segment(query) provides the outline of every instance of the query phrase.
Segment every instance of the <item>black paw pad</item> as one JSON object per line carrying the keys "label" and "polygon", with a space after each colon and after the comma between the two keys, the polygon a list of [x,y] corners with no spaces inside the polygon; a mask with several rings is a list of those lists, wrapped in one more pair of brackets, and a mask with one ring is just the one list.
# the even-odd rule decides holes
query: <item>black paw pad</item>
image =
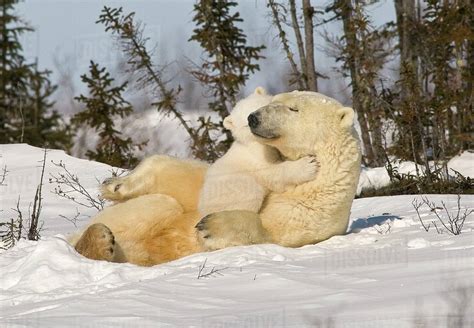
{"label": "black paw pad", "polygon": [[198,224],[195,227],[196,229],[200,231],[204,230],[208,220],[210,216],[211,215],[208,215],[206,216],[200,220]]}

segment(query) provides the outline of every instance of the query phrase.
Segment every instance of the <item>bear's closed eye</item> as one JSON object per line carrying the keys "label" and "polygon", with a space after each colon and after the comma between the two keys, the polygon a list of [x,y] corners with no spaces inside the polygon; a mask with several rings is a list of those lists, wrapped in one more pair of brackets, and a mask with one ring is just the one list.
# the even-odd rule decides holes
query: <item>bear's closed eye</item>
{"label": "bear's closed eye", "polygon": [[289,110],[294,112],[298,112],[300,111],[296,109],[291,107],[288,107]]}

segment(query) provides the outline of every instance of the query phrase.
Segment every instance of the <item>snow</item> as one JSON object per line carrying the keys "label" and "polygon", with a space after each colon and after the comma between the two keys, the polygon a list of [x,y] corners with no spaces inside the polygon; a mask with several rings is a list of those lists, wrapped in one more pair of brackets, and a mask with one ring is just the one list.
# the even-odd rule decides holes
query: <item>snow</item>
{"label": "snow", "polygon": [[[390,182],[390,178],[385,167],[380,167],[372,168],[362,167],[357,192],[358,195],[363,189],[370,188],[379,188],[388,185]],[[447,166],[450,171],[449,174],[454,176],[452,169],[460,173],[465,177],[474,178],[474,153],[466,151],[461,154],[453,158],[448,162]],[[417,166],[414,162],[404,161],[398,162],[394,160],[392,164],[398,171],[401,174],[406,174],[417,175]],[[424,172],[424,167],[418,164],[418,172]]]}
{"label": "snow", "polygon": [[[471,327],[474,323],[473,310],[474,274],[474,213],[469,216],[461,235],[454,236],[445,231],[440,234],[433,228],[426,232],[422,227],[411,203],[415,195],[355,199],[352,209],[350,226],[346,235],[334,237],[324,242],[295,249],[271,245],[236,247],[209,253],[196,254],[176,261],[150,268],[88,260],[77,254],[64,237],[78,228],[57,214],[74,215],[77,205],[50,192],[55,188],[45,181],[42,217],[45,229],[39,242],[21,240],[13,249],[0,252],[0,327],[73,327],[77,326],[184,327],[412,327],[424,325],[428,327]],[[27,214],[39,177],[43,150],[25,145],[0,145],[0,167],[8,167],[7,186],[0,186],[1,219],[15,217],[11,208],[15,207],[18,195],[22,195],[20,206]],[[76,173],[90,193],[97,194],[96,183],[110,175],[110,166],[68,156],[60,151],[48,151],[47,156],[46,177],[61,170],[49,162],[63,160],[69,170]],[[445,201],[449,210],[456,210],[457,195],[427,195],[434,203]],[[95,210],[78,207],[82,214],[77,226],[84,226]],[[454,160],[454,167],[469,168],[469,154]],[[474,195],[462,195],[461,207],[474,207]],[[436,218],[428,209],[420,208],[422,219],[428,223]],[[370,171],[372,181],[377,179],[382,170]]]}
{"label": "snow", "polygon": [[469,152],[467,151],[451,159],[448,163],[448,168],[452,169],[457,171],[463,175],[474,179],[474,152]]}
{"label": "snow", "polygon": [[[117,118],[114,122],[123,136],[129,137],[137,144],[148,142],[141,151],[136,151],[136,155],[140,158],[150,155],[160,153],[183,158],[190,156],[190,138],[183,126],[175,119],[168,115],[159,112],[155,109],[151,109],[140,113],[136,113],[124,118]],[[85,157],[85,153],[90,149],[95,149],[99,139],[96,131],[91,128],[80,130],[76,136],[73,143],[72,154],[77,157]],[[184,114],[184,119],[191,124],[196,124],[198,117],[197,113]]]}
{"label": "snow", "polygon": [[[164,154],[181,158],[186,158],[191,156],[190,148],[191,144],[190,136],[185,129],[173,115],[159,112],[155,109],[149,109],[143,112],[138,112],[124,118],[117,117],[114,122],[118,130],[122,133],[124,137],[129,137],[133,140],[135,144],[147,143],[141,150],[135,150],[135,155],[140,158],[155,154]],[[98,133],[92,128],[84,128],[79,131],[74,138],[71,152],[73,156],[77,157],[84,158],[87,150],[94,150],[99,140]],[[183,114],[183,118],[189,125],[195,129],[199,128],[199,118],[204,113],[196,111],[188,111]],[[219,121],[218,114],[206,112],[204,116],[209,117],[215,121]],[[211,135],[214,139],[219,140],[220,134],[214,135],[211,130]]]}
{"label": "snow", "polygon": [[[48,150],[45,169],[43,193],[43,204],[42,217],[48,219],[44,227],[43,235],[47,236],[59,232],[71,231],[74,226],[68,221],[59,216],[62,215],[73,218],[76,213],[76,206],[71,202],[57,196],[53,192],[56,185],[48,183],[51,173],[56,176],[64,171],[53,164],[62,161],[71,172],[77,175],[82,185],[93,195],[98,195],[98,181],[102,181],[106,178],[111,176],[113,168],[108,165],[87,160],[75,158],[67,155],[61,150]],[[4,212],[0,212],[0,218],[16,218],[16,214],[13,209],[16,205],[19,196],[20,198],[20,208],[24,210],[22,214],[27,215],[34,197],[41,175],[41,162],[43,158],[43,150],[24,144],[0,145],[0,169],[7,168],[8,172],[4,186],[0,186],[0,195],[1,199],[0,208]],[[97,210],[78,206],[81,213],[77,225],[83,225],[90,216],[94,214]]]}

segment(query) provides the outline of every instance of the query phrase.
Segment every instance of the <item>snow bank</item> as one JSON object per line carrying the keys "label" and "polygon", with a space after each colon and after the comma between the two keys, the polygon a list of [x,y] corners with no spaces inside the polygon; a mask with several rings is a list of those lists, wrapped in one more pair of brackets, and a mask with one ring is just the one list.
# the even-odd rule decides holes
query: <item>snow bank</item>
{"label": "snow bank", "polygon": [[[390,179],[387,171],[385,167],[370,168],[362,167],[357,192],[358,195],[363,189],[370,188],[380,188],[389,184],[390,184]],[[466,151],[460,155],[453,158],[447,164],[448,168],[456,170],[464,176],[474,178],[474,153]],[[399,173],[416,175],[417,171],[416,164],[413,162],[407,161],[393,164],[397,168]],[[419,173],[424,171],[423,166],[419,165],[418,166]],[[454,172],[450,172],[451,175]]]}
{"label": "snow bank", "polygon": [[[76,208],[80,213],[76,225],[84,225],[88,218],[96,213],[96,209],[83,207],[57,196],[54,192],[56,184],[49,183],[49,178],[53,175],[57,176],[65,171],[53,164],[62,162],[69,171],[77,176],[82,184],[92,196],[98,196],[98,185],[106,178],[111,176],[113,168],[105,164],[77,158],[67,155],[63,150],[48,150],[46,160],[43,190],[43,203],[42,218],[48,218],[49,223],[53,223],[56,230],[51,230],[47,224],[43,227],[42,236],[54,235],[59,232],[70,231],[74,224],[59,216],[63,215],[72,219],[77,213]],[[44,153],[42,149],[23,144],[0,145],[0,168],[6,167],[8,171],[4,186],[0,186],[1,209],[4,211],[0,213],[0,218],[16,218],[17,214],[14,209],[18,200],[24,216],[28,216],[41,175],[41,163]],[[83,197],[76,195],[78,201],[84,201]]]}
{"label": "snow bank", "polygon": [[[412,327],[415,320],[423,320],[431,327],[445,327],[447,318],[456,315],[464,315],[467,323],[473,322],[472,313],[459,311],[457,304],[472,287],[472,280],[474,248],[472,244],[473,223],[471,218],[463,235],[455,237],[422,230],[410,206],[412,196],[398,196],[355,200],[352,221],[349,235],[335,237],[325,242],[296,249],[285,248],[274,245],[263,245],[233,248],[205,254],[198,254],[163,265],[147,268],[88,260],[75,253],[60,235],[46,238],[38,242],[22,242],[14,248],[0,255],[0,302],[2,322],[12,326],[42,326],[46,327],[127,325],[153,327],[160,324],[166,326],[221,327],[312,327],[329,323],[337,327]],[[446,200],[451,209],[457,200],[452,196],[432,196],[435,201]],[[464,204],[474,205],[474,197],[466,197]],[[422,211],[422,216],[430,216],[429,211]],[[198,279],[200,270],[202,275],[209,275]]]}
{"label": "snow bank", "polygon": [[[17,301],[34,299],[31,294],[43,294],[61,290],[58,296],[78,288],[84,293],[96,292],[101,288],[108,288],[120,286],[127,282],[138,281],[153,278],[166,271],[158,269],[140,268],[130,265],[112,265],[106,262],[89,260],[81,256],[70,246],[61,234],[54,237],[48,237],[38,242],[34,242],[22,240],[14,249],[15,258],[11,258],[12,252],[7,252],[0,256],[0,270],[2,278],[0,282],[0,290],[7,291],[14,291],[19,294],[15,299]],[[0,301],[9,300],[8,293],[0,295]]]}
{"label": "snow bank", "polygon": [[[390,178],[387,171],[385,167],[381,167],[373,168],[362,167],[357,190],[358,195],[363,189],[370,188],[380,188],[390,184]],[[411,174],[415,175],[417,169],[415,163],[411,162],[401,162],[396,164],[399,173],[404,174]],[[422,169],[418,164],[418,170],[422,171]]]}
{"label": "snow bank", "polygon": [[474,180],[474,152],[471,152],[467,151],[451,159],[448,163],[448,168],[455,170],[461,173],[463,176],[473,178]]}

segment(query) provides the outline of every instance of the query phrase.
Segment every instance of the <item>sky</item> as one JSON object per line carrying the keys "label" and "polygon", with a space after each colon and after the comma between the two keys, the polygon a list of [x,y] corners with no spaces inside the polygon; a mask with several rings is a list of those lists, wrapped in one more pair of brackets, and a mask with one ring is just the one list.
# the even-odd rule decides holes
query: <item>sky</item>
{"label": "sky", "polygon": [[[104,30],[103,26],[95,23],[104,5],[115,7],[123,7],[124,12],[135,12],[137,18],[146,24],[146,33],[150,40],[150,46],[158,44],[156,62],[169,65],[170,78],[186,74],[186,66],[190,61],[199,62],[202,53],[197,43],[188,41],[194,27],[192,10],[195,0],[135,0],[131,1],[65,0],[25,0],[17,6],[18,12],[36,31],[21,37],[26,57],[31,60],[38,60],[40,67],[52,70],[52,78],[56,83],[60,82],[61,71],[69,71],[76,87],[75,92],[83,91],[80,81],[80,75],[87,72],[90,59],[113,69],[117,62],[120,54],[109,35]],[[247,36],[249,45],[265,44],[267,48],[264,53],[266,59],[260,61],[261,71],[252,76],[247,84],[247,92],[261,85],[273,92],[283,92],[286,87],[285,76],[287,65],[274,29],[271,28],[271,21],[265,0],[240,0],[237,7],[245,21],[242,26]],[[333,70],[335,64],[324,52],[321,46],[322,42],[321,36],[316,36],[316,68],[332,78],[320,83],[322,92],[337,98],[342,101],[347,101],[346,96],[339,94],[337,89],[344,88],[347,93],[344,81]],[[393,1],[382,1],[373,8],[373,18],[376,25],[394,18]],[[341,32],[340,24],[336,23],[325,26],[333,35]],[[327,3],[313,0],[314,5],[319,6]]]}

